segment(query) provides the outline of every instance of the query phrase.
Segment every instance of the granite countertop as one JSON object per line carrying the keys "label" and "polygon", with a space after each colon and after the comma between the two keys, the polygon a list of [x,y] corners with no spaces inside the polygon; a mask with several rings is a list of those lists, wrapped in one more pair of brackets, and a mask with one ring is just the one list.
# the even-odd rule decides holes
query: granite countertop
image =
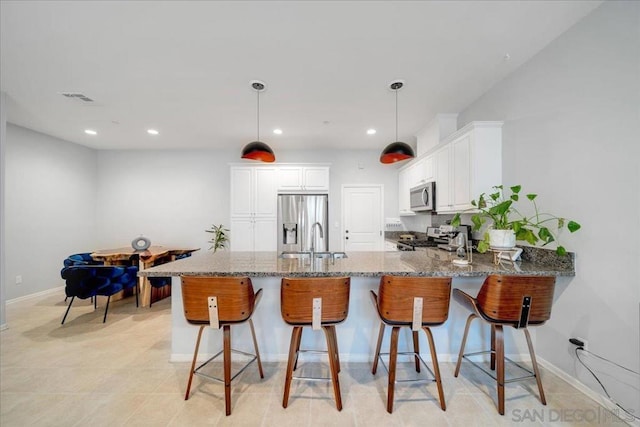
{"label": "granite countertop", "polygon": [[309,259],[280,259],[277,252],[237,252],[221,251],[216,253],[202,252],[191,257],[141,270],[137,275],[147,277],[193,275],[244,275],[252,277],[284,276],[299,277],[328,276],[377,277],[386,274],[410,276],[441,276],[464,277],[485,276],[489,274],[569,276],[575,276],[575,254],[571,253],[565,257],[559,257],[552,251],[536,248],[526,248],[522,256],[523,260],[514,264],[505,260],[496,265],[493,261],[493,254],[473,254],[473,264],[468,266],[455,266],[451,261],[455,255],[435,248],[424,248],[418,251],[394,252],[347,252],[348,258],[336,259],[318,259],[312,264]]}

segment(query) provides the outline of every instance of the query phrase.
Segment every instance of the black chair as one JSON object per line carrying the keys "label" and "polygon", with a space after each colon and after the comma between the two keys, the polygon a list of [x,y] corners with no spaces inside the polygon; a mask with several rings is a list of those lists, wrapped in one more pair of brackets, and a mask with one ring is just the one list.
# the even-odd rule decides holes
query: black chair
{"label": "black chair", "polygon": [[81,299],[93,298],[94,304],[94,309],[97,308],[97,300],[96,296],[100,295],[108,297],[103,320],[103,324],[106,320],[110,299],[111,296],[123,290],[128,289],[135,288],[136,302],[136,307],[138,307],[138,281],[137,277],[138,267],[112,266],[96,266],[81,265],[66,267],[61,271],[61,276],[66,282],[65,292],[67,297],[72,297],[61,323],[64,324],[74,299],[77,297]]}
{"label": "black chair", "polygon": [[[95,260],[92,258],[90,253],[79,253],[73,254],[68,256],[63,262],[64,267],[76,266],[81,265],[104,265],[104,262]],[[65,303],[69,297],[65,297]],[[93,303],[93,296],[91,300]]]}

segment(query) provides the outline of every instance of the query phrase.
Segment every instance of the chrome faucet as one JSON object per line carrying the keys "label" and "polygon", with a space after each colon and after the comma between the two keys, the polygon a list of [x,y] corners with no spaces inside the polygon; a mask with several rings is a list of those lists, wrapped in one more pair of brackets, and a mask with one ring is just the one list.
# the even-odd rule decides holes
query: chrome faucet
{"label": "chrome faucet", "polygon": [[311,256],[312,262],[315,257],[315,250],[314,246],[315,240],[315,229],[317,225],[319,228],[320,234],[320,238],[323,238],[323,230],[322,226],[319,222],[315,222],[311,227],[311,247],[310,245]]}

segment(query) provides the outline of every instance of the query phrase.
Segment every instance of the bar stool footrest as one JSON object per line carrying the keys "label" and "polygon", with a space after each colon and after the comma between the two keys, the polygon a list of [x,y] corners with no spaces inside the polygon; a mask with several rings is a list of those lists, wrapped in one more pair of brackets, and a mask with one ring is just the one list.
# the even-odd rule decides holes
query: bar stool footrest
{"label": "bar stool footrest", "polygon": [[[472,360],[471,360],[469,356],[474,356],[484,354],[494,354],[497,352],[490,350],[480,351],[476,352],[466,353],[461,356],[465,359],[475,367],[491,377],[493,379],[497,381],[497,376],[491,371],[486,370],[483,366]],[[504,359],[508,362],[522,370],[528,373],[528,375],[506,379],[504,381],[505,385],[507,383],[515,382],[536,377],[535,373],[528,368],[520,364],[505,356]]]}
{"label": "bar stool footrest", "polygon": [[[292,376],[292,380],[316,381],[331,381],[331,377],[320,377]],[[330,353],[326,350],[306,349],[299,349],[296,353],[295,365],[297,365],[299,353],[307,353],[322,354],[326,354]]]}
{"label": "bar stool footrest", "polygon": [[[412,351],[407,351],[405,352],[397,352],[398,356],[403,355],[417,356],[421,363],[428,371],[433,378],[421,378],[400,380],[396,379],[394,383],[406,383],[413,382],[417,383],[434,382],[436,381],[435,374],[422,358],[420,354]],[[388,375],[389,371],[388,368],[382,357],[384,355],[388,355],[391,353],[383,353],[381,352],[378,357],[383,367]]]}
{"label": "bar stool footrest", "polygon": [[[210,380],[219,382],[224,384],[224,379],[216,377],[200,372],[198,371],[203,368],[220,356],[223,352],[223,349],[204,362],[195,369],[193,373],[199,376]],[[244,365],[240,369],[237,373],[231,377],[231,381],[232,381],[252,364],[253,362],[257,360],[257,355],[250,353],[244,352],[239,350],[231,349],[231,353],[241,354],[252,358]]]}

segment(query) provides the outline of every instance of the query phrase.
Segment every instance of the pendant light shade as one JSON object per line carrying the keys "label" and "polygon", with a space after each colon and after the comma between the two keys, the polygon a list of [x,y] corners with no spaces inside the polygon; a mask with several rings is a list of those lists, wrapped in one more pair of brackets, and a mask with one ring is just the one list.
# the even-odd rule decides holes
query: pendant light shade
{"label": "pendant light shade", "polygon": [[254,160],[265,162],[275,162],[275,156],[273,150],[265,143],[260,141],[259,135],[260,127],[260,110],[259,99],[260,93],[266,89],[264,82],[256,81],[252,81],[251,86],[257,93],[257,140],[249,143],[242,149],[241,158],[245,159]]}
{"label": "pendant light shade", "polygon": [[243,148],[242,153],[242,158],[245,159],[256,160],[264,162],[275,162],[275,156],[273,151],[268,145],[263,142],[259,141],[254,141],[249,143]]}
{"label": "pendant light shade", "polygon": [[398,141],[398,90],[403,87],[403,82],[399,81],[395,81],[390,84],[390,89],[395,92],[396,100],[396,125],[395,129],[396,141],[386,146],[382,152],[380,158],[380,162],[384,164],[388,164],[413,158],[416,156],[411,146],[403,142]]}

